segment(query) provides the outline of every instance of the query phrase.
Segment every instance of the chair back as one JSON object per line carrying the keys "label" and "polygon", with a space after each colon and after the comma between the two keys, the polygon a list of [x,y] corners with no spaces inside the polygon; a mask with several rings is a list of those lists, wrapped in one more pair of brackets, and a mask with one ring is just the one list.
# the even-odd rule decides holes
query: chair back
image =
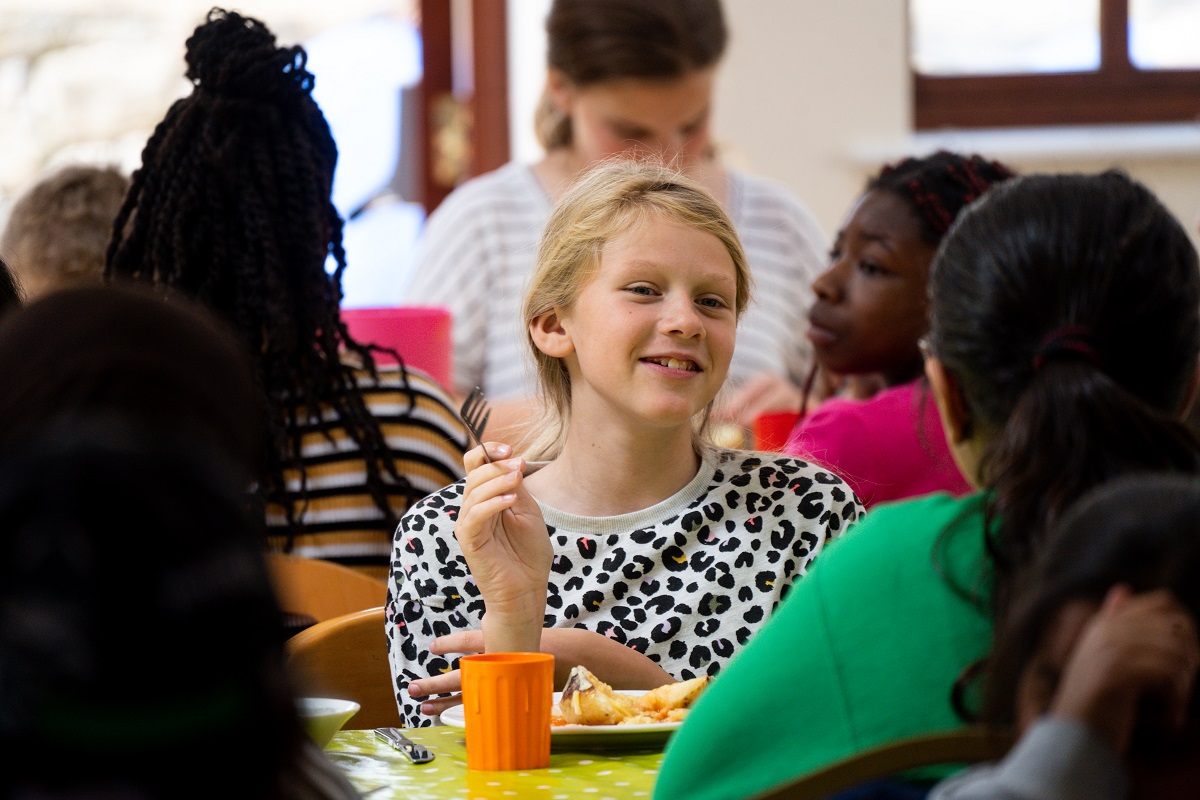
{"label": "chair back", "polygon": [[970,764],[1001,759],[1007,752],[1013,741],[1010,735],[977,724],[949,731],[912,737],[884,744],[851,756],[755,796],[752,800],[820,800],[871,781],[896,776],[910,769],[947,764]]}
{"label": "chair back", "polygon": [[340,698],[357,702],[362,707],[347,724],[356,729],[403,726],[394,694],[388,660],[383,607],[377,606],[319,622],[291,637],[287,642],[288,664],[303,696]]}
{"label": "chair back", "polygon": [[307,622],[321,621],[359,610],[383,605],[386,601],[386,584],[354,569],[330,561],[278,553],[267,553],[267,566],[281,609],[290,617],[307,618]]}
{"label": "chair back", "polygon": [[[362,343],[372,343],[396,350],[408,365],[423,370],[445,388],[452,387],[453,371],[452,315],[448,308],[429,306],[399,306],[371,308],[341,308],[341,317],[353,338]],[[375,354],[377,363],[393,363],[394,359],[384,354]]]}

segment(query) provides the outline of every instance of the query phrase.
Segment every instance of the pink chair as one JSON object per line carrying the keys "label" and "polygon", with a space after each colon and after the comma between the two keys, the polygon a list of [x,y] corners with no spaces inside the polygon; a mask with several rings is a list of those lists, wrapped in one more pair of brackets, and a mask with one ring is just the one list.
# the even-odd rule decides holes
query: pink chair
{"label": "pink chair", "polygon": [[[398,307],[341,309],[341,316],[354,339],[364,343],[372,343],[397,350],[406,364],[425,371],[447,389],[452,388],[452,364],[451,311],[441,307],[402,306]],[[390,356],[382,354],[377,357],[380,363],[395,362]]]}

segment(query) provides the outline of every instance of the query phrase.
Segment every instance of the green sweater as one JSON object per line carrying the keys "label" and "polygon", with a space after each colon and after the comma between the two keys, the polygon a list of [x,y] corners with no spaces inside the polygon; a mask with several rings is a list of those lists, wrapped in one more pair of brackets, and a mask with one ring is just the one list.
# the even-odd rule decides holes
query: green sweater
{"label": "green sweater", "polygon": [[[879,505],[825,549],[806,576],[796,584],[767,624],[713,681],[669,743],[655,791],[655,800],[710,800],[747,797],[874,746],[901,738],[959,727],[962,723],[950,705],[950,691],[962,668],[989,650],[992,628],[985,604],[990,583],[983,545],[984,495],[976,494],[960,499],[937,494],[913,500]],[[954,591],[945,578],[984,600],[970,602]]]}

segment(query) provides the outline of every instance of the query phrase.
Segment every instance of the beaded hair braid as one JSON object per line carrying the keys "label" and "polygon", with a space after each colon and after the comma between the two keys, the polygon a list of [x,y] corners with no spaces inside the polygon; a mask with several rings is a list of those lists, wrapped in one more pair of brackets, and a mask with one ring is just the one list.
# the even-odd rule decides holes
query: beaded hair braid
{"label": "beaded hair braid", "polygon": [[[306,69],[306,52],[299,46],[277,47],[274,35],[260,21],[215,7],[187,41],[187,77],[195,87],[191,94],[173,104],[148,141],[115,224],[107,259],[107,277],[155,284],[196,297],[228,320],[256,358],[257,376],[267,395],[266,450],[255,490],[260,502],[280,502],[287,515],[290,542],[301,529],[298,510],[285,500],[286,470],[301,475],[300,498],[308,498],[299,422],[334,418],[360,448],[366,465],[367,484],[374,502],[394,527],[398,520],[388,501],[388,486],[400,488],[412,503],[420,496],[395,468],[377,419],[369,412],[355,382],[354,369],[341,361],[341,349],[357,356],[375,380],[379,378],[371,351],[382,349],[354,341],[340,318],[341,282],[346,263],[342,243],[342,221],[329,196],[338,152],[325,118],[311,95],[315,77]],[[331,254],[337,266],[330,275],[324,265]]]}
{"label": "beaded hair braid", "polygon": [[946,233],[962,209],[980,196],[995,183],[1015,176],[1011,169],[997,161],[987,160],[977,155],[965,156],[943,150],[921,158],[908,158],[883,168],[879,174],[868,183],[867,190],[881,189],[893,192],[909,201],[916,211],[921,223],[921,237],[927,244],[936,245]]}

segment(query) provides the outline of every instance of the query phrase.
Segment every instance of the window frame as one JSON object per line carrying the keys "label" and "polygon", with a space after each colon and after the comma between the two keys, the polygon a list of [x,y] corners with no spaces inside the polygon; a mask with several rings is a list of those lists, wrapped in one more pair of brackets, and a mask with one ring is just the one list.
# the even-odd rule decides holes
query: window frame
{"label": "window frame", "polygon": [[913,82],[913,125],[916,130],[1088,124],[1180,122],[1200,120],[1200,70],[1140,70],[1131,63],[1128,50],[1128,0],[1100,0],[1100,65],[1097,70],[1077,73],[943,76],[921,75],[910,65]]}
{"label": "window frame", "polygon": [[[470,26],[470,36],[455,37],[452,3],[448,0],[420,0],[423,75],[419,93],[421,154],[420,161],[422,202],[427,214],[432,212],[459,183],[468,178],[496,169],[510,160],[510,150],[508,117],[507,0],[462,0],[470,15],[462,23]],[[447,181],[435,164],[439,150],[437,145],[439,109],[447,105],[458,112],[465,123],[457,131],[465,140],[454,142],[468,153],[462,173]],[[472,91],[468,97],[455,94],[454,69],[456,46],[469,48]]]}

